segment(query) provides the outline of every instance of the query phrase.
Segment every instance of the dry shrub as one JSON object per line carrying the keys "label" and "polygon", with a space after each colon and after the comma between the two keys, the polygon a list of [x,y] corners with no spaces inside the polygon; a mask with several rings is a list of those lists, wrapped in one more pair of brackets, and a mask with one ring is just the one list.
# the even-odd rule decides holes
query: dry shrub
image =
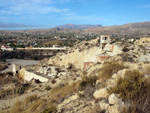
{"label": "dry shrub", "polygon": [[32,94],[34,95],[29,96],[26,98],[25,99],[25,103],[27,104],[31,103],[37,99],[38,98],[36,94]]}
{"label": "dry shrub", "polygon": [[126,47],[125,47],[121,50],[124,52],[128,52],[130,50]]}
{"label": "dry shrub", "polygon": [[51,88],[48,84],[45,88],[45,90],[49,91]]}
{"label": "dry shrub", "polygon": [[146,79],[145,78],[144,74],[139,72],[140,71],[134,70],[130,72],[126,72],[125,74],[125,78],[119,78],[115,87],[109,88],[108,91],[111,95],[111,93],[116,93],[120,95],[123,100],[127,103],[131,105],[128,106],[130,106],[128,110],[129,113],[131,112],[136,113],[138,113],[150,111],[150,104],[149,106],[150,98],[150,82]]}
{"label": "dry shrub", "polygon": [[110,78],[113,74],[118,72],[120,70],[124,69],[125,67],[123,62],[119,62],[114,61],[110,62],[106,62],[105,65],[104,63],[100,71],[99,76],[100,80],[106,80]]}
{"label": "dry shrub", "polygon": [[42,113],[56,113],[57,111],[57,110],[56,106],[50,106],[50,107],[45,109]]}
{"label": "dry shrub", "polygon": [[79,83],[77,82],[75,83],[70,84],[60,85],[59,86],[52,88],[54,89],[51,89],[50,95],[50,99],[54,100],[55,101],[58,103],[58,101],[62,99],[62,98],[66,98],[68,96],[73,94],[73,93],[78,91]]}
{"label": "dry shrub", "polygon": [[46,109],[47,108],[49,108],[49,106],[53,106],[50,100],[42,99],[37,99],[34,103],[29,106],[28,107],[26,111],[28,112],[26,113],[40,113]]}
{"label": "dry shrub", "polygon": [[87,87],[94,87],[96,84],[97,77],[95,76],[88,76],[84,75],[83,77],[82,75],[82,79],[79,85],[79,90],[84,90],[86,86]]}
{"label": "dry shrub", "polygon": [[[25,99],[25,101],[17,101],[12,108],[6,111],[7,110],[0,111],[0,113],[2,112],[3,113],[43,113],[41,112],[46,113],[55,113],[57,107],[55,103],[54,103],[49,99],[40,99],[42,98],[37,99],[36,96],[37,95],[33,95],[31,96],[30,96]],[[29,102],[33,102],[31,104],[27,103]]]}
{"label": "dry shrub", "polygon": [[9,113],[23,113],[24,111],[24,102],[20,101],[17,101],[14,106],[14,108],[13,106],[11,110],[10,108],[10,111],[6,111]]}
{"label": "dry shrub", "polygon": [[80,94],[79,92],[79,97],[89,97],[87,98],[92,97],[93,97],[94,90],[96,83],[96,82],[98,79],[98,77],[96,76],[88,76],[86,71],[82,71],[84,72],[82,74],[84,75],[80,78],[82,79],[79,84],[79,89],[78,87],[79,91],[81,91],[84,93]]}
{"label": "dry shrub", "polygon": [[144,69],[144,73],[150,75],[150,65],[148,66]]}

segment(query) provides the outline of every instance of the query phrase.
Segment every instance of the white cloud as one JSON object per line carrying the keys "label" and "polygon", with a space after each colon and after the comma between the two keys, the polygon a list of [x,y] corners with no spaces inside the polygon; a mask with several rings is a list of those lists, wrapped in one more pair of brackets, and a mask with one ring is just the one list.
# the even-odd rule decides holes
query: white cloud
{"label": "white cloud", "polygon": [[[59,8],[55,7],[55,2],[57,1],[51,0],[0,0],[0,9],[1,7],[0,13],[5,14],[42,14],[54,12],[54,13],[65,12],[70,10],[67,8]],[[67,0],[63,0],[64,1],[69,1]],[[63,1],[61,0],[59,0],[59,1]]]}
{"label": "white cloud", "polygon": [[87,16],[82,16],[70,15],[72,16],[68,15],[67,16],[62,18],[62,19],[67,20],[84,20],[88,21],[86,20],[93,21],[109,21],[109,19],[106,19],[102,17],[93,15]]}
{"label": "white cloud", "polygon": [[60,15],[69,16],[73,15],[73,13],[72,13],[65,13]]}
{"label": "white cloud", "polygon": [[22,24],[10,23],[6,23],[0,22],[0,27],[37,27],[34,25],[28,25]]}

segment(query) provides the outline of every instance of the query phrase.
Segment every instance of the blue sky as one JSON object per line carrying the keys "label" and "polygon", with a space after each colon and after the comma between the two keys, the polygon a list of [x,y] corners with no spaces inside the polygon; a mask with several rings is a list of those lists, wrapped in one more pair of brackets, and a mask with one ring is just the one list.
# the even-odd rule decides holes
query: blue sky
{"label": "blue sky", "polygon": [[122,24],[138,22],[150,21],[150,0],[0,0],[0,29],[3,30],[16,30],[33,29],[37,29],[42,28],[42,29],[55,27],[59,25],[68,24],[102,24],[103,26],[122,25]]}

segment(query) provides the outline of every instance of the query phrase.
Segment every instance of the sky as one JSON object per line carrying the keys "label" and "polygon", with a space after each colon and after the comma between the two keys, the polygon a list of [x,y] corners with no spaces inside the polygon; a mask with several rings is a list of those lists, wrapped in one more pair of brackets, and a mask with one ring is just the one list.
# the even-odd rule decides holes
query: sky
{"label": "sky", "polygon": [[0,0],[0,30],[15,30],[36,29],[44,29],[53,28],[59,25],[70,24],[74,24],[78,25],[85,24],[100,24],[104,26],[121,25],[128,23],[134,23],[139,22],[150,21],[150,0]]}

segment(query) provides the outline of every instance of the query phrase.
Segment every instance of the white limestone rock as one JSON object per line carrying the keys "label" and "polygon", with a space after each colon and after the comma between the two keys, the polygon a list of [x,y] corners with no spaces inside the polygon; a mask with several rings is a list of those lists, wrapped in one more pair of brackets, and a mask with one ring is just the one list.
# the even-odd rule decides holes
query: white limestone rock
{"label": "white limestone rock", "polygon": [[114,93],[113,93],[109,96],[108,101],[109,99],[109,104],[115,104],[119,105],[123,104],[123,102],[120,98],[119,100],[119,95]]}
{"label": "white limestone rock", "polygon": [[118,74],[114,73],[112,76],[113,80],[114,79],[118,78]]}
{"label": "white limestone rock", "polygon": [[104,102],[99,102],[100,108],[102,110],[107,110],[107,109],[109,106],[109,104]]}
{"label": "white limestone rock", "polygon": [[125,77],[125,73],[129,70],[128,69],[124,69],[119,71],[118,70],[117,75],[118,75],[123,78]]}
{"label": "white limestone rock", "polygon": [[109,95],[106,88],[104,88],[99,90],[95,92],[94,92],[93,96],[97,99],[103,98],[107,98]]}

